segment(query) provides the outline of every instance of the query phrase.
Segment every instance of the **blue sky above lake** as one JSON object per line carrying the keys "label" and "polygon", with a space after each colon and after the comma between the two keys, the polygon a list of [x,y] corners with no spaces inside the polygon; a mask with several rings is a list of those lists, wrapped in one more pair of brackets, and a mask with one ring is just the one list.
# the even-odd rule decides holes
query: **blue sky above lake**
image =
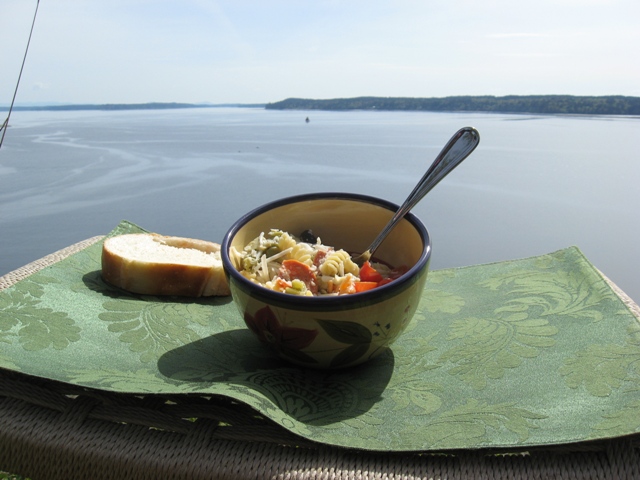
{"label": "blue sky above lake", "polygon": [[[42,0],[16,102],[20,104],[41,103],[115,103],[162,102],[263,103],[291,97],[324,98],[363,96],[439,97],[454,95],[564,94],[581,95],[640,95],[640,3],[636,0],[540,0],[532,3],[509,0],[392,1],[336,0]],[[37,1],[3,0],[0,9],[0,106],[11,103]]]}

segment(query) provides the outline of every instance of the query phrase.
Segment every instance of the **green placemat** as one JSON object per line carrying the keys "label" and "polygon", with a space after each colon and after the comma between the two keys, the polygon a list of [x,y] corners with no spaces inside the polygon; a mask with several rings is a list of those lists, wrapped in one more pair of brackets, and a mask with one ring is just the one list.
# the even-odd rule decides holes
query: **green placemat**
{"label": "green placemat", "polygon": [[[0,367],[91,388],[135,394],[217,394],[246,403],[294,433],[327,444],[380,451],[413,451],[562,444],[628,435],[640,431],[640,329],[638,321],[580,251],[574,247],[534,258],[431,272],[415,319],[390,351],[367,364],[339,372],[306,371],[275,358],[248,332],[230,297],[199,300],[132,295],[104,284],[100,275],[101,241],[0,292]],[[144,231],[132,223],[122,222],[110,235]]]}

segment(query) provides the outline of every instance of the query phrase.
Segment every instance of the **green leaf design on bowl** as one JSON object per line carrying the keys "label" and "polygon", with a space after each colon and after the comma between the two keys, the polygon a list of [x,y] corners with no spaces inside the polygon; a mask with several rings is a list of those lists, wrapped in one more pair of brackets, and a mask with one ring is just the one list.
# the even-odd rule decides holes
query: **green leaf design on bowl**
{"label": "green leaf design on bowl", "polygon": [[333,339],[339,342],[351,345],[334,357],[330,363],[330,367],[338,367],[350,364],[356,361],[366,354],[372,342],[373,335],[369,329],[358,323],[352,322],[338,321],[318,319],[317,321],[326,333]]}

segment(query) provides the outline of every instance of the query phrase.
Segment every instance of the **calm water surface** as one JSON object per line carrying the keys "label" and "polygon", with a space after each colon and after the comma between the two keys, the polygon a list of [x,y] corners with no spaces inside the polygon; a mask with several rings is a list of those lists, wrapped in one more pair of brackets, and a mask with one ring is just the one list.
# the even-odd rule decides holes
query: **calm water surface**
{"label": "calm water surface", "polygon": [[474,125],[481,133],[480,147],[437,187],[413,210],[426,224],[433,236],[433,269],[499,261],[542,254],[576,244],[591,261],[638,302],[640,298],[640,261],[638,209],[640,202],[640,166],[637,149],[640,119],[624,117],[582,117],[400,112],[314,112],[229,108],[159,111],[97,112],[14,112],[0,156],[0,275],[60,248],[92,236],[107,233],[123,218],[160,233],[220,241],[233,220],[262,203],[289,195],[318,191],[349,191],[383,197],[400,204],[450,136],[460,127]]}

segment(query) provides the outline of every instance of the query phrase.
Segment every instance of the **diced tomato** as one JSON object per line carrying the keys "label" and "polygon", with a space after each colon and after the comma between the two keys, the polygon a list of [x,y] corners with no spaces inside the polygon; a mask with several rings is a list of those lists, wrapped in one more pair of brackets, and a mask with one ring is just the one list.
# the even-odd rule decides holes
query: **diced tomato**
{"label": "diced tomato", "polygon": [[282,261],[282,266],[289,280],[298,279],[305,283],[308,290],[315,294],[318,290],[315,272],[307,265],[295,259],[290,259]]}
{"label": "diced tomato", "polygon": [[376,270],[372,267],[369,261],[366,261],[360,269],[360,275],[359,273],[360,279],[364,282],[378,282],[383,279],[382,275]]}
{"label": "diced tomato", "polygon": [[392,282],[395,279],[391,278],[384,278],[384,279],[377,283],[377,287],[382,286]]}
{"label": "diced tomato", "polygon": [[358,281],[360,282],[355,282],[355,289],[356,293],[367,291],[375,288],[380,285],[375,281]]}

